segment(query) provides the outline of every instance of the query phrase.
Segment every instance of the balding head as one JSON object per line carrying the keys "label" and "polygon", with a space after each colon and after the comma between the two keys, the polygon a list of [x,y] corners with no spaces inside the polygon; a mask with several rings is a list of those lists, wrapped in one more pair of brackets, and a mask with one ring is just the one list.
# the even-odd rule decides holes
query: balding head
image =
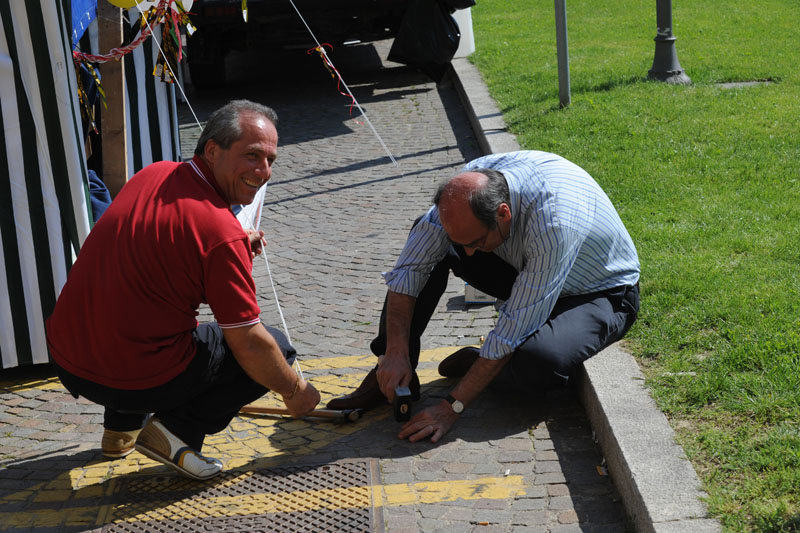
{"label": "balding head", "polygon": [[486,186],[487,178],[484,174],[473,172],[467,172],[455,176],[443,184],[434,198],[434,202],[438,207],[441,213],[446,213],[464,212],[468,210],[472,211],[471,202],[476,193]]}
{"label": "balding head", "polygon": [[507,183],[501,172],[495,170],[480,168],[457,175],[440,185],[433,198],[433,203],[439,207],[440,211],[463,212],[468,208],[476,218],[490,229],[494,229],[497,224],[496,216],[500,205],[504,203],[510,206],[510,197]]}
{"label": "balding head", "polygon": [[444,229],[451,241],[464,247],[470,255],[477,250],[489,252],[501,244],[509,234],[511,218],[510,201],[507,182],[501,173],[490,169],[476,169],[476,170],[459,174],[440,185],[434,197],[434,204],[438,207],[440,220]]}

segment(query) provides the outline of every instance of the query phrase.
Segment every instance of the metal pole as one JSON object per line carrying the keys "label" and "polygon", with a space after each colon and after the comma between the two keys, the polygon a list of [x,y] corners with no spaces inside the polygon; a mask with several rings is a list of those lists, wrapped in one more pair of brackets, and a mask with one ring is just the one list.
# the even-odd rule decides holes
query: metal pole
{"label": "metal pole", "polygon": [[569,58],[568,49],[567,21],[566,16],[566,0],[555,0],[555,16],[556,28],[557,50],[559,88],[559,98],[561,107],[567,107],[571,102],[570,89]]}
{"label": "metal pole", "polygon": [[690,84],[691,80],[684,72],[679,63],[675,46],[676,39],[672,31],[672,0],[656,0],[657,6],[657,35],[654,39],[656,44],[653,65],[648,74],[649,78],[673,84]]}

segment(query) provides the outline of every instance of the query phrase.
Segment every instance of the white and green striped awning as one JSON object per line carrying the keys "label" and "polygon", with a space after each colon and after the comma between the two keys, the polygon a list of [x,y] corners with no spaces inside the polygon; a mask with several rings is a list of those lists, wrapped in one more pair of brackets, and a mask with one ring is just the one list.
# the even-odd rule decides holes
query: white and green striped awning
{"label": "white and green striped awning", "polygon": [[[70,42],[71,24],[68,0],[41,2],[0,0],[0,176],[0,369],[48,362],[44,322],[51,312],[71,265],[90,229],[87,169]],[[154,78],[151,74],[158,49],[150,39],[124,60],[127,88],[129,176],[155,160],[181,160],[174,88]]]}

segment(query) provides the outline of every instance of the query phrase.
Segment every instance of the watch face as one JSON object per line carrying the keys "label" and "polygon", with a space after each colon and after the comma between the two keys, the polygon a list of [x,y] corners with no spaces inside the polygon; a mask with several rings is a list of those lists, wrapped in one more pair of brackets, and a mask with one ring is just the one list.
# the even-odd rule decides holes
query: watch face
{"label": "watch face", "polygon": [[461,414],[464,409],[464,405],[461,401],[456,399],[448,394],[445,399],[450,405],[453,411],[457,414]]}

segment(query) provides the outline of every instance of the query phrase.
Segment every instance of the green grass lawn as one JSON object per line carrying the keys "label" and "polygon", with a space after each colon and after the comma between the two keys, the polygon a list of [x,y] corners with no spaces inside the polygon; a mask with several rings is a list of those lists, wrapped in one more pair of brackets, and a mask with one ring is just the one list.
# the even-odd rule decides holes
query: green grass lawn
{"label": "green grass lawn", "polygon": [[[727,531],[800,531],[800,0],[674,0],[673,19],[679,61],[694,84],[680,87],[646,80],[653,61],[656,29],[656,1],[588,0],[567,2],[572,99],[570,108],[559,108],[553,0],[479,0],[472,13],[477,51],[470,58],[483,74],[511,129],[524,148],[557,152],[587,169],[609,193],[636,242],[642,265],[642,308],[639,320],[627,337],[627,345],[646,373],[653,395],[668,417],[705,485],[710,513],[721,520]],[[721,89],[721,82],[755,80],[770,82],[739,89]]]}

